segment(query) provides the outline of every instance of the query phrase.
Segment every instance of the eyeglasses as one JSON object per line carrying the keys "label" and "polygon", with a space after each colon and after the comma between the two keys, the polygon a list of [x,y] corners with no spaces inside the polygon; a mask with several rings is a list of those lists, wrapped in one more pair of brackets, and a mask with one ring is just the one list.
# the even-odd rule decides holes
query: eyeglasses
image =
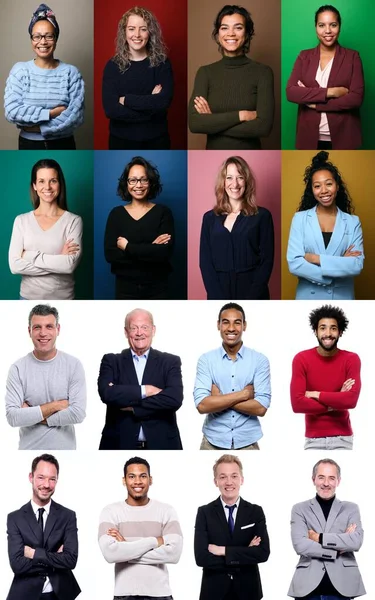
{"label": "eyeglasses", "polygon": [[152,327],[145,325],[139,326],[141,327],[133,326],[129,327],[129,329],[130,333],[135,334],[139,332],[144,333],[145,333],[149,332],[152,328]]}
{"label": "eyeglasses", "polygon": [[48,33],[43,35],[36,33],[38,34],[33,34],[30,36],[32,41],[35,42],[40,42],[43,38],[48,42],[53,41],[57,38],[56,37],[54,33]]}
{"label": "eyeglasses", "polygon": [[132,178],[127,179],[127,183],[131,186],[135,186],[139,181],[142,185],[146,185],[149,183],[149,179],[147,177],[143,177],[139,178],[132,177]]}

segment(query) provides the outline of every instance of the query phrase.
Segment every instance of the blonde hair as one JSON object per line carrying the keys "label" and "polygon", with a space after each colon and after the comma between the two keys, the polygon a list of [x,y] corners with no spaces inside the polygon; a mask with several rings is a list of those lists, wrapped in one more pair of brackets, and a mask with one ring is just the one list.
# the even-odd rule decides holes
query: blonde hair
{"label": "blonde hair", "polygon": [[123,73],[130,67],[131,55],[128,44],[126,40],[126,28],[129,17],[133,15],[141,17],[146,23],[148,28],[149,38],[146,48],[151,67],[155,67],[167,60],[167,49],[164,42],[160,26],[156,18],[151,11],[141,7],[135,6],[126,12],[119,21],[116,40],[116,53],[113,60],[119,67],[121,73]]}
{"label": "blonde hair", "polygon": [[240,472],[241,476],[243,476],[243,469],[242,464],[240,460],[237,456],[229,454],[224,454],[216,461],[213,467],[214,478],[216,479],[217,471],[219,465],[223,463],[234,463],[238,465]]}
{"label": "blonde hair", "polygon": [[245,216],[258,214],[258,208],[256,202],[256,183],[254,175],[248,163],[241,156],[231,156],[224,161],[220,168],[217,178],[215,187],[216,203],[213,210],[218,215],[230,213],[233,211],[227,194],[225,190],[225,183],[227,172],[227,167],[231,164],[235,165],[238,171],[245,179],[245,188],[242,200],[242,207],[241,211]]}

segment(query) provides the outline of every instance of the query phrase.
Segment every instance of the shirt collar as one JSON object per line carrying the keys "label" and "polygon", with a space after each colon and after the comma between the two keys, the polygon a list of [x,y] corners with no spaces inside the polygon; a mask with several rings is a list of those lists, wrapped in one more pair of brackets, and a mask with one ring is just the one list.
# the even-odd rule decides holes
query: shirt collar
{"label": "shirt collar", "polygon": [[224,502],[222,497],[220,495],[220,500],[224,509],[225,509],[226,506],[233,506],[235,504],[237,505],[237,509],[238,509],[240,501],[240,495],[237,499],[237,500],[230,505]]}
{"label": "shirt collar", "polygon": [[146,359],[147,361],[150,350],[149,348],[144,354],[140,355],[137,355],[132,349],[131,352],[133,360],[137,360],[138,361],[142,359]]}
{"label": "shirt collar", "polygon": [[[242,358],[244,358],[244,353],[245,347],[243,343],[242,344],[242,345],[238,351],[236,356]],[[221,347],[221,357],[224,358],[226,357],[229,358],[227,353],[223,345]]]}
{"label": "shirt collar", "polygon": [[32,500],[31,501],[31,505],[34,513],[37,518],[38,514],[38,509],[40,508],[44,508],[45,511],[48,518],[51,506],[51,500],[44,506],[43,507],[37,504]]}

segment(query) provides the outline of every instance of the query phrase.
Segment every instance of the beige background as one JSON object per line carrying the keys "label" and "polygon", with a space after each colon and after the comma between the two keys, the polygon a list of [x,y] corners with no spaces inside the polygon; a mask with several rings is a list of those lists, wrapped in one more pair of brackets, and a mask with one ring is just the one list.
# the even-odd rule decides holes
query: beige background
{"label": "beige background", "polygon": [[[280,18],[280,0],[267,0],[266,6],[264,0],[252,0],[251,4],[242,4],[250,13],[254,22],[255,35],[252,40],[248,56],[252,59],[270,66],[274,72],[275,106],[275,117],[272,132],[267,138],[262,138],[262,149],[280,149],[280,33],[281,27]],[[218,51],[218,47],[211,37],[214,20],[217,14],[226,3],[221,0],[188,0],[188,101],[192,92],[196,73],[200,66],[220,60],[221,55]],[[189,131],[188,136],[188,149],[205,149],[207,135],[193,134]]]}
{"label": "beige background", "polygon": [[[355,297],[360,300],[369,299],[375,300],[375,280],[374,276],[375,258],[375,212],[373,183],[375,159],[375,151],[341,151],[329,151],[329,159],[338,167],[351,196],[355,211],[354,212],[360,219],[362,224],[365,256],[364,267],[360,275],[355,278]],[[294,214],[297,210],[304,189],[303,178],[304,170],[310,163],[316,152],[312,151],[295,151],[282,151],[282,299],[294,299],[297,282],[297,278],[289,273],[286,257],[287,246],[291,221]]]}
{"label": "beige background", "polygon": [[[75,133],[77,149],[93,149],[93,0],[47,0],[47,4],[55,13],[60,29],[60,33],[54,57],[66,63],[72,64],[80,70],[85,83],[85,122]],[[31,60],[35,55],[32,50],[28,30],[28,26],[32,15],[40,3],[36,0],[1,0],[0,18],[0,79],[4,92],[6,80],[11,69],[15,63]],[[0,123],[0,149],[17,149],[19,132],[15,125],[7,122],[3,113]]]}

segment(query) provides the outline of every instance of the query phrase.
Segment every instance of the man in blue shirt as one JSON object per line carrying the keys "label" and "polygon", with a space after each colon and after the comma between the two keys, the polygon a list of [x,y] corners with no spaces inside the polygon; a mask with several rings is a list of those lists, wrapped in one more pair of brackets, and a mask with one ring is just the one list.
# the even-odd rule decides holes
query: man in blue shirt
{"label": "man in blue shirt", "polygon": [[259,449],[258,441],[263,435],[258,417],[264,416],[270,404],[271,396],[269,361],[265,356],[243,345],[242,336],[247,326],[243,308],[235,303],[227,303],[220,309],[217,326],[223,341],[221,347],[204,354],[199,358],[194,389],[194,400],[198,413],[207,415],[203,427],[203,438],[200,449]]}

